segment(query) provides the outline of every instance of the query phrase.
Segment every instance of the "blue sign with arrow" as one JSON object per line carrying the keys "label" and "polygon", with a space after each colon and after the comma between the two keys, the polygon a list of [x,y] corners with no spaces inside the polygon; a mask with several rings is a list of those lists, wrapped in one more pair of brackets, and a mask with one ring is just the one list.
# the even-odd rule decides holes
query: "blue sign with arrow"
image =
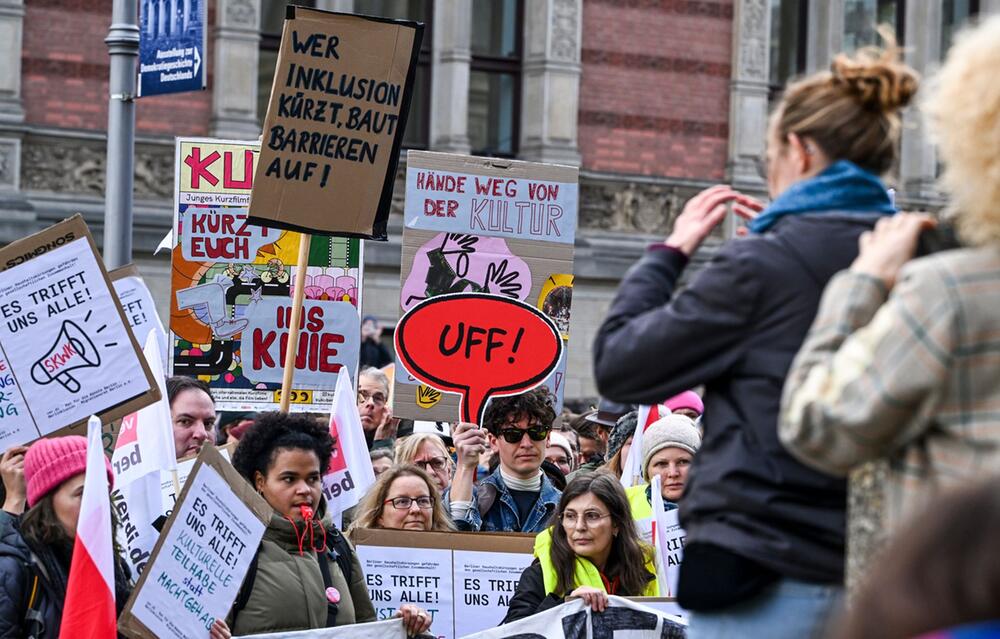
{"label": "blue sign with arrow", "polygon": [[140,0],[140,50],[138,91],[140,97],[205,89],[207,77],[205,55],[206,45],[207,0]]}

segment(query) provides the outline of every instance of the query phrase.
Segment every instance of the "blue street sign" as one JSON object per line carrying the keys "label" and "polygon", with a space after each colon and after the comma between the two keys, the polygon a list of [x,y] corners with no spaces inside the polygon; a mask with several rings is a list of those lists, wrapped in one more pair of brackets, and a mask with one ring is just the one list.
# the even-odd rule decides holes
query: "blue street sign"
{"label": "blue street sign", "polygon": [[206,45],[207,0],[140,0],[140,62],[138,88],[139,96],[148,96],[205,89],[207,76],[205,53]]}

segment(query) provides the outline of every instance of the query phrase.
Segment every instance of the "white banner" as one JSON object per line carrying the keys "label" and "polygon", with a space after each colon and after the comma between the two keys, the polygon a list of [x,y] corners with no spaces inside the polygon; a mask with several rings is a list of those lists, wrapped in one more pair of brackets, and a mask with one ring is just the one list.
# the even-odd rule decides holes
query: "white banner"
{"label": "white banner", "polygon": [[679,523],[679,510],[664,511],[661,489],[661,477],[657,474],[652,480],[651,487],[652,507],[654,515],[654,543],[657,559],[657,573],[660,595],[668,597],[676,596],[679,573],[686,533]]}
{"label": "white banner", "polygon": [[682,639],[686,636],[686,624],[680,619],[643,605],[619,597],[611,596],[606,610],[602,613],[593,613],[582,600],[576,600],[512,623],[466,636],[462,639],[624,639]]}
{"label": "white banner", "polygon": [[[137,275],[130,275],[113,280],[113,285],[117,294],[126,318],[138,343],[145,344],[150,333],[155,331],[157,335],[157,343],[160,353],[161,368],[159,372],[165,376],[168,372],[167,364],[168,360],[167,335],[158,315],[150,291],[142,278]],[[158,372],[154,370],[154,375]]]}
{"label": "white banner", "polygon": [[[392,620],[313,630],[272,633],[252,635],[253,639],[406,639],[406,634],[401,618]],[[238,637],[234,639],[242,639]]]}

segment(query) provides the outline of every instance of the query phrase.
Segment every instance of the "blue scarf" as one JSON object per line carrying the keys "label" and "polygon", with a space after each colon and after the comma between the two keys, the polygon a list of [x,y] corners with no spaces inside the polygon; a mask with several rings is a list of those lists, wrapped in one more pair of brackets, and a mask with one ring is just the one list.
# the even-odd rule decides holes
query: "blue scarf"
{"label": "blue scarf", "polygon": [[893,214],[897,211],[882,181],[875,175],[846,160],[838,160],[814,177],[797,182],[782,193],[749,224],[749,229],[755,233],[762,233],[768,230],[783,216],[831,211],[844,212]]}

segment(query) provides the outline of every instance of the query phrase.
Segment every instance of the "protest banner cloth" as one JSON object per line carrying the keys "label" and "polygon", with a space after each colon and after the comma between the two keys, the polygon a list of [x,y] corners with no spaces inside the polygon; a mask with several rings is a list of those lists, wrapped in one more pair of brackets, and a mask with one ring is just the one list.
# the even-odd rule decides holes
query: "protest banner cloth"
{"label": "protest banner cloth", "polygon": [[169,358],[167,333],[157,313],[151,293],[135,265],[130,264],[108,272],[133,335],[140,345],[145,344],[147,336],[154,328],[158,330],[158,345],[163,368],[161,370],[164,376],[168,375],[167,365]]}
{"label": "protest banner cloth", "polygon": [[210,385],[218,410],[276,410],[280,407],[285,353],[291,349],[296,372],[294,388],[286,396],[293,412],[324,412],[333,400],[336,372],[345,367],[355,376],[360,348],[360,316],[362,272],[362,243],[356,238],[315,237],[306,250],[308,265],[302,273],[303,313],[298,325],[303,330],[295,350],[288,347],[298,257],[304,247],[300,233],[247,224],[247,210],[259,145],[255,142],[181,138],[176,147],[176,208],[173,234],[170,325],[173,374],[198,377]]}
{"label": "protest banner cloth", "polygon": [[656,553],[658,583],[660,590],[660,595],[669,597],[676,596],[679,574],[686,534],[679,521],[679,509],[675,508],[665,512],[661,492],[662,488],[661,477],[657,475],[651,479],[651,489],[653,517],[653,543]]}
{"label": "protest banner cloth", "polygon": [[608,606],[602,613],[595,613],[581,600],[577,599],[531,616],[505,625],[465,636],[461,639],[615,639],[621,637],[632,639],[683,639],[686,635],[686,622],[626,598],[610,596]]}
{"label": "protest banner cloth", "polygon": [[[641,404],[638,408],[637,422],[633,435],[631,447],[622,465],[622,474],[620,478],[621,484],[626,488],[646,483],[642,476],[643,471],[642,464],[642,442],[644,431],[662,415],[670,414],[669,409],[660,405],[646,406]],[[644,537],[649,541],[648,534]],[[644,529],[648,532],[649,526]]]}
{"label": "protest banner cloth", "polygon": [[153,638],[207,638],[215,618],[224,618],[230,610],[272,514],[272,509],[219,453],[213,446],[206,446],[200,453],[193,470],[141,576],[119,620],[119,631],[127,637],[146,639]]}
{"label": "protest banner cloth", "polygon": [[207,78],[206,38],[207,28],[207,3],[203,0],[186,0],[182,3],[153,0],[140,1],[138,96],[142,97],[205,89]]}
{"label": "protest banner cloth", "polygon": [[309,233],[384,240],[401,145],[413,89],[416,64],[424,25],[414,22],[328,12],[289,5],[287,9],[268,108],[263,127],[261,159],[256,171],[250,207],[251,223]]}
{"label": "protest banner cloth", "polygon": [[[410,150],[407,156],[406,192],[402,243],[400,312],[402,316],[424,302],[442,295],[476,293],[529,305],[553,322],[564,344],[568,341],[573,277],[574,246],[578,207],[578,169],[572,167]],[[459,392],[419,380],[400,357],[397,343],[397,361],[404,367],[395,374],[393,411],[395,416],[430,421],[455,421],[461,400]],[[473,381],[479,393],[502,384],[512,385],[512,379],[497,379],[513,354],[512,370],[525,371],[529,360],[541,359],[532,349],[518,343],[516,326],[470,326],[464,347],[456,354],[491,355],[483,343],[496,339],[497,330],[509,331],[505,353],[493,352],[485,373],[478,373]],[[563,347],[558,362],[542,381],[555,396],[557,414],[562,408],[567,350]],[[469,384],[472,370],[464,361],[459,379]],[[414,336],[414,340],[438,342],[437,337]],[[451,346],[461,326],[457,326],[447,342]],[[472,335],[485,328],[487,336]]]}
{"label": "protest banner cloth", "polygon": [[487,533],[450,533],[371,529],[352,531],[351,539],[359,558],[378,618],[389,618],[402,604],[411,603],[421,606],[432,616],[431,632],[438,638],[451,639],[497,625],[504,617],[522,572],[533,560],[534,535]]}
{"label": "protest banner cloth", "polygon": [[127,559],[135,574],[141,574],[158,538],[158,532],[153,526],[153,522],[164,513],[161,485],[161,474],[172,479],[177,465],[171,416],[162,370],[159,349],[163,336],[158,328],[153,328],[146,337],[144,356],[155,377],[161,396],[160,400],[124,418],[116,440],[112,458],[112,466],[115,477],[115,489],[112,493],[112,502],[118,516],[119,524],[118,531],[128,551]]}
{"label": "protest banner cloth", "polygon": [[242,636],[234,639],[296,639],[406,639],[406,631],[401,619],[390,620],[336,627],[302,631],[281,632]]}
{"label": "protest banner cloth", "polygon": [[161,396],[118,302],[107,273],[86,225],[78,215],[0,249],[0,450],[54,434],[80,433],[91,415],[97,415],[103,423],[114,421],[158,400]]}
{"label": "protest banner cloth", "polygon": [[330,410],[329,430],[334,443],[329,467],[323,477],[323,490],[332,519],[340,528],[344,511],[356,505],[375,482],[375,477],[357,407],[356,394],[346,370],[342,370],[338,376],[334,400]]}

